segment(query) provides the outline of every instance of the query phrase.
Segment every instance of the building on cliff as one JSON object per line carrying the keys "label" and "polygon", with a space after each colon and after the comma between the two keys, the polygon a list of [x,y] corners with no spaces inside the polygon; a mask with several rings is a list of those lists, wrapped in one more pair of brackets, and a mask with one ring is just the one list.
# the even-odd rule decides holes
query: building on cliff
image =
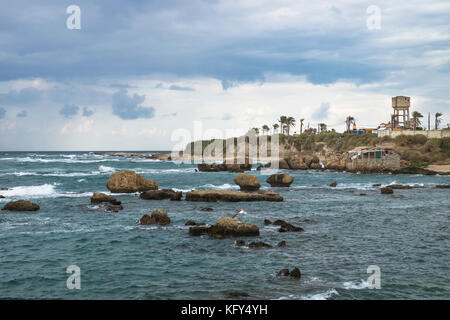
{"label": "building on cliff", "polygon": [[362,149],[349,151],[347,155],[346,168],[351,171],[372,172],[381,172],[400,168],[400,155],[389,148],[360,148]]}

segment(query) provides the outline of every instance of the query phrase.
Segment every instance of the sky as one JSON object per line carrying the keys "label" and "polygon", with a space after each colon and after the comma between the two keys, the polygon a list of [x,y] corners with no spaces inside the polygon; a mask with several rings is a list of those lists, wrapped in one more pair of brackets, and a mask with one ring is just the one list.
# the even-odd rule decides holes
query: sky
{"label": "sky", "polygon": [[[16,0],[2,6],[0,13],[0,150],[171,150],[192,139],[229,137],[245,133],[249,128],[274,125],[281,115],[304,118],[305,125],[315,127],[322,122],[339,131],[344,131],[346,116],[354,116],[358,127],[377,127],[380,123],[389,121],[391,112],[391,97],[401,95],[411,96],[412,111],[420,111],[426,124],[428,115],[438,112],[444,113],[440,127],[446,127],[450,120],[450,1],[360,1],[246,0],[83,1],[28,1]],[[70,5],[77,5],[80,14],[74,18],[75,11],[67,10]],[[298,126],[290,131],[300,131]]]}

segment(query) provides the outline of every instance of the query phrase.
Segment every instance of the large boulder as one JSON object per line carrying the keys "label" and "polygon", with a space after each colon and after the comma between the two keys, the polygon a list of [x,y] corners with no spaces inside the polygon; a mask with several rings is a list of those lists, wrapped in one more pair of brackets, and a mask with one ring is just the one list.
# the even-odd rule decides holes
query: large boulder
{"label": "large boulder", "polygon": [[103,193],[94,192],[93,195],[90,200],[91,200],[91,203],[97,203],[110,202],[112,203],[117,201],[116,198],[109,196]]}
{"label": "large boulder", "polygon": [[170,219],[167,212],[164,210],[159,209],[152,212],[150,217],[147,213],[139,220],[139,224],[142,225],[154,225],[152,224],[166,225],[170,224]]}
{"label": "large boulder", "polygon": [[283,201],[283,197],[272,191],[259,191],[256,193],[249,193],[231,190],[213,190],[207,189],[205,190],[194,190],[186,193],[186,201],[201,202],[213,202],[222,201],[227,202],[250,201],[273,201],[278,202]]}
{"label": "large boulder", "polygon": [[287,162],[289,169],[301,170],[305,170],[309,168],[309,163],[305,163],[305,158],[298,155],[295,155],[285,159],[286,163]]}
{"label": "large boulder", "polygon": [[145,178],[133,171],[124,170],[111,174],[106,186],[111,192],[116,193],[128,193],[141,192],[149,190],[158,190],[158,184],[156,181],[143,179]]}
{"label": "large boulder", "polygon": [[259,229],[256,225],[252,224],[247,224],[240,221],[234,218],[230,217],[222,217],[215,223],[217,224],[212,225],[208,231],[208,234],[217,237],[232,236],[236,237],[249,236],[259,236]]}
{"label": "large boulder", "polygon": [[181,200],[182,195],[182,191],[176,191],[169,189],[163,189],[161,190],[149,190],[144,192],[140,194],[140,198],[144,199],[145,200],[161,200],[165,199],[176,200]]}
{"label": "large boulder", "polygon": [[260,185],[258,180],[256,176],[250,174],[246,174],[240,173],[234,178],[234,182],[240,187],[240,190],[247,191],[255,191],[259,189]]}
{"label": "large boulder", "polygon": [[265,181],[271,185],[271,187],[289,187],[294,180],[294,178],[287,174],[274,174],[272,175]]}
{"label": "large boulder", "polygon": [[40,209],[40,206],[36,204],[26,200],[17,200],[19,201],[15,201],[9,202],[4,206],[2,210],[17,211],[36,211]]}

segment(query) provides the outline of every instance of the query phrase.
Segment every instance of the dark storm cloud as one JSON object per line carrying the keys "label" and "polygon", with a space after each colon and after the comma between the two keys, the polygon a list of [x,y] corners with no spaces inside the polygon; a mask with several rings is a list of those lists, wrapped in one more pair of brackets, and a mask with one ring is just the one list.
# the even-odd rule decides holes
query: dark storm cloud
{"label": "dark storm cloud", "polygon": [[113,114],[124,120],[132,120],[142,118],[153,118],[156,110],[152,107],[144,107],[140,105],[145,101],[145,95],[141,95],[135,94],[130,97],[126,89],[122,89],[113,94],[112,99],[112,104]]}
{"label": "dark storm cloud", "polygon": [[59,113],[65,117],[69,119],[78,114],[80,108],[78,106],[71,104],[66,104],[60,109]]}

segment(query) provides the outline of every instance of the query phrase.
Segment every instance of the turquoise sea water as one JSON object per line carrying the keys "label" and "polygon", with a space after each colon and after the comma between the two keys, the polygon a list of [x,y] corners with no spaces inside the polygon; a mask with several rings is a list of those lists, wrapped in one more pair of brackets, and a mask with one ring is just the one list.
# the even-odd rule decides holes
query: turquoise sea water
{"label": "turquoise sea water", "polygon": [[[123,211],[112,213],[89,203],[93,191],[109,193],[105,185],[111,172],[126,169],[135,170],[146,178],[156,180],[162,188],[172,188],[184,191],[194,189],[236,189],[233,173],[196,173],[192,164],[177,165],[173,162],[103,156],[87,152],[19,153],[0,153],[0,186],[10,189],[1,191],[0,207],[10,200],[27,199],[40,204],[41,211],[27,213],[0,211],[0,298],[63,299],[227,299],[229,291],[245,291],[254,299],[450,299],[450,190],[430,188],[437,184],[450,184],[450,176],[392,175],[376,175],[306,171],[289,171],[295,180],[290,188],[272,188],[284,197],[285,202],[219,203],[195,203],[183,201],[146,201],[133,194],[116,195],[125,207]],[[247,241],[263,241],[274,246],[271,250],[235,246],[235,239],[217,239],[189,236],[185,221],[191,220],[213,224],[222,216],[231,216],[239,209],[244,209],[248,214],[239,216],[239,220],[259,225],[261,236],[243,239]],[[170,226],[139,226],[135,223],[142,215],[156,209],[169,211]],[[304,233],[279,233],[274,226],[264,226],[263,219],[281,219],[304,228]],[[81,290],[68,290],[66,267],[76,264],[81,270]],[[374,183],[388,184],[399,183],[426,187],[395,191],[394,195],[381,195]],[[367,267],[375,264],[381,269],[381,289],[367,289]],[[296,266],[302,270],[301,281],[285,277],[275,277],[278,270]],[[264,189],[271,189],[265,180],[269,177],[254,171]],[[288,244],[284,249],[275,246],[282,239]],[[206,206],[214,208],[212,212],[199,211]],[[336,188],[327,187],[333,181],[339,182]]]}

